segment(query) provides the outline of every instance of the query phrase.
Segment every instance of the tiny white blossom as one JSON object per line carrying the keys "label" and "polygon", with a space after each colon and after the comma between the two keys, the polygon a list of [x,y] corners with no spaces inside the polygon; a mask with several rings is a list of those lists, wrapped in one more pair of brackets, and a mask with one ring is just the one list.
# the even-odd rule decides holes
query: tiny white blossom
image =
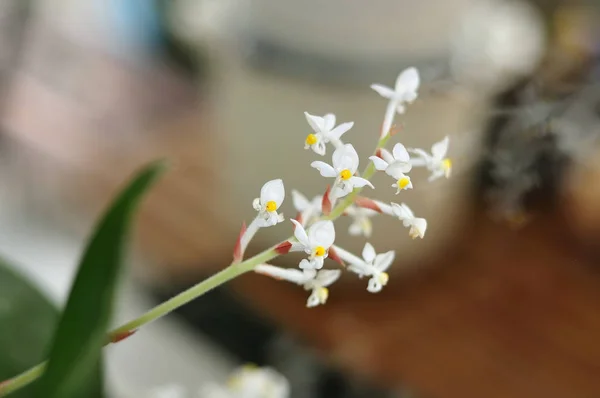
{"label": "tiny white blossom", "polygon": [[397,181],[391,186],[397,188],[397,195],[401,190],[412,189],[412,182],[409,176],[405,174],[409,172],[412,168],[409,154],[405,147],[401,143],[397,143],[393,148],[392,153],[384,149],[380,150],[381,157],[377,156],[371,156],[369,159],[373,161],[375,168],[380,171],[384,171],[388,175],[394,178]]}
{"label": "tiny white blossom", "polygon": [[337,198],[343,197],[352,192],[354,188],[359,188],[367,185],[374,189],[372,184],[367,180],[363,178],[354,176],[359,164],[359,158],[357,152],[351,144],[347,144],[335,150],[332,156],[332,166],[322,161],[315,161],[311,163],[311,167],[317,169],[323,177],[336,178],[332,191],[332,195]]}
{"label": "tiny white blossom", "polygon": [[289,398],[290,394],[290,388],[289,383],[286,378],[271,368],[267,367],[259,367],[248,365],[239,369],[231,376],[227,387],[223,387],[215,384],[205,386],[200,391],[200,398]]}
{"label": "tiny white blossom", "polygon": [[335,126],[336,118],[334,114],[327,114],[323,117],[315,116],[305,112],[306,119],[315,133],[309,133],[305,140],[305,149],[311,148],[316,153],[320,155],[325,155],[326,151],[326,144],[330,142],[334,144],[337,148],[342,145],[340,140],[341,136],[353,127],[354,122],[348,122]]}
{"label": "tiny white blossom", "polygon": [[393,251],[377,254],[371,244],[367,242],[364,247],[362,253],[362,259],[340,248],[336,247],[336,253],[349,264],[347,269],[357,274],[361,278],[367,276],[371,277],[368,283],[367,290],[372,293],[377,293],[388,283],[389,275],[385,272],[393,262],[395,257],[395,252]]}
{"label": "tiny white blossom", "polygon": [[355,236],[361,236],[370,237],[372,233],[372,223],[370,218],[378,214],[378,212],[372,209],[355,206],[350,206],[346,209],[346,213],[352,218],[352,222],[349,228],[349,234]]}
{"label": "tiny white blossom", "polygon": [[425,234],[427,227],[427,221],[423,218],[419,218],[415,217],[413,212],[407,205],[403,203],[401,204],[391,203],[392,209],[393,214],[403,221],[403,225],[410,228],[409,233],[410,237],[414,239],[418,237],[423,238]]}
{"label": "tiny white blossom", "polygon": [[302,224],[304,225],[313,217],[320,214],[322,210],[322,205],[323,197],[320,195],[316,196],[310,201],[303,195],[297,190],[292,190],[292,196],[293,204],[296,210],[301,214],[302,220]]}
{"label": "tiny white blossom", "polygon": [[327,258],[329,249],[335,240],[335,230],[333,222],[328,220],[319,221],[310,226],[307,232],[299,222],[292,219],[296,227],[294,232],[297,242],[293,242],[290,251],[303,251],[310,256],[308,259],[304,259],[300,262],[299,267],[306,270],[315,269],[320,269],[323,267],[324,259]]}
{"label": "tiny white blossom", "polygon": [[413,67],[406,69],[400,73],[396,80],[394,89],[380,84],[374,84],[370,87],[385,98],[389,100],[384,119],[381,137],[387,136],[392,125],[395,113],[403,114],[405,111],[405,104],[413,102],[417,97],[417,93],[420,83],[420,77],[417,69]]}
{"label": "tiny white blossom", "polygon": [[260,197],[253,200],[253,205],[254,209],[259,212],[257,219],[258,225],[260,227],[266,227],[275,225],[278,223],[283,221],[283,215],[277,212],[283,201],[285,196],[285,191],[283,182],[280,178],[266,182],[261,189]]}
{"label": "tiny white blossom", "polygon": [[162,386],[156,388],[150,392],[149,398],[186,398],[187,396],[185,390],[182,386],[174,384],[170,384]]}
{"label": "tiny white blossom", "polygon": [[286,269],[266,264],[262,264],[255,267],[255,272],[291,282],[303,286],[304,289],[311,292],[306,305],[310,308],[326,303],[329,293],[327,287],[334,283],[341,276],[341,270],[321,270],[317,272],[310,270]]}
{"label": "tiny white blossom", "polygon": [[431,150],[431,155],[422,149],[409,149],[409,151],[419,156],[420,157],[411,159],[412,166],[425,166],[432,173],[428,180],[433,181],[444,176],[448,179],[451,174],[452,164],[451,160],[446,156],[449,145],[449,137],[447,136],[440,141],[433,144]]}

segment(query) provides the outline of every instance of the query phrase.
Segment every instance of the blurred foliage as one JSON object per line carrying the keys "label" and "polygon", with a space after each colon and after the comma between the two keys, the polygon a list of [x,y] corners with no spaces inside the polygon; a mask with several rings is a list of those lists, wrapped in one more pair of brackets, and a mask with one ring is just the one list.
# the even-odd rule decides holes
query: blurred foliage
{"label": "blurred foliage", "polygon": [[[4,262],[0,261],[0,353],[0,380],[4,380],[14,376],[24,371],[45,359],[48,345],[59,316],[58,310],[50,303],[46,297],[24,278],[17,274]],[[14,393],[11,397],[20,398],[28,398],[33,397],[33,385]],[[102,381],[97,373],[93,378],[93,383],[97,384]]]}

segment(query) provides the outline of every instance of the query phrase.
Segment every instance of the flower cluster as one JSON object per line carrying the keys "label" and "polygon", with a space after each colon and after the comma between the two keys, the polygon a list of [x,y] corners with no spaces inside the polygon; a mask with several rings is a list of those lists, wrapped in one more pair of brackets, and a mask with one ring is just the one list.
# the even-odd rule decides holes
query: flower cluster
{"label": "flower cluster", "polygon": [[[345,122],[336,126],[336,116],[330,113],[321,117],[305,112],[305,117],[312,131],[306,136],[304,149],[310,149],[320,156],[326,156],[329,143],[333,148],[330,163],[319,160],[314,161],[309,165],[318,171],[321,176],[333,180],[323,194],[310,199],[296,190],[292,190],[292,201],[297,214],[295,219],[290,219],[294,236],[271,249],[278,255],[296,252],[305,254],[296,268],[287,269],[264,263],[257,264],[254,268],[255,272],[299,285],[310,292],[307,302],[308,308],[325,304],[329,295],[328,287],[341,277],[341,269],[325,269],[326,259],[330,258],[360,278],[368,277],[367,290],[372,293],[378,293],[388,283],[389,277],[386,271],[393,263],[395,256],[394,250],[378,254],[373,246],[367,241],[360,257],[334,244],[336,237],[334,222],[340,215],[349,216],[352,220],[349,231],[351,235],[369,238],[373,229],[372,218],[380,213],[399,219],[412,238],[424,238],[427,228],[427,221],[414,215],[413,211],[404,203],[386,203],[359,195],[364,187],[375,188],[369,179],[377,170],[392,178],[396,194],[414,187],[409,173],[416,167],[426,168],[430,172],[429,182],[434,181],[442,177],[450,178],[452,164],[448,156],[449,138],[445,137],[431,147],[431,152],[417,148],[407,148],[401,143],[396,143],[390,152],[384,147],[393,135],[393,123],[395,115],[405,113],[407,105],[415,102],[420,82],[419,72],[414,68],[408,68],[399,74],[394,89],[378,84],[371,85],[372,89],[388,100],[388,104],[375,153],[368,158],[370,162],[363,173],[359,173],[360,157],[352,144],[345,142],[345,135],[353,126],[354,122]],[[265,183],[258,198],[252,203],[257,215],[247,228],[243,226],[234,253],[235,262],[242,261],[247,245],[260,228],[272,227],[285,220],[280,210],[285,197],[284,183],[280,178]]]}

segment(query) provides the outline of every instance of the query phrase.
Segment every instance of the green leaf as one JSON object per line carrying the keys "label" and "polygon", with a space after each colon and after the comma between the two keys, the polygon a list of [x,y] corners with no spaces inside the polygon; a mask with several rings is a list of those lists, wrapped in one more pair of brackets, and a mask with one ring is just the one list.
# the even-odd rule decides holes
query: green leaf
{"label": "green leaf", "polygon": [[[24,371],[42,361],[47,353],[47,348],[52,336],[52,331],[56,325],[59,315],[58,311],[39,290],[25,279],[13,271],[13,267],[0,260],[0,380],[5,380]],[[25,388],[10,396],[16,398],[31,398],[33,393],[31,388]]]}
{"label": "green leaf", "polygon": [[100,362],[102,348],[106,341],[106,334],[113,307],[113,302],[127,244],[133,213],[144,194],[164,169],[164,164],[159,161],[142,170],[120,194],[99,223],[88,244],[83,256],[63,314],[56,331],[49,357],[47,368],[36,389],[41,398],[80,398],[87,395],[87,388]]}

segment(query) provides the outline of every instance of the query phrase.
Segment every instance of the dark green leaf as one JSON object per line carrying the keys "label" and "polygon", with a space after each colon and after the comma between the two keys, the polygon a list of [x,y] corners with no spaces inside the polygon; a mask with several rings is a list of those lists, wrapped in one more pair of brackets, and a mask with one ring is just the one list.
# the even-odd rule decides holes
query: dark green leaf
{"label": "dark green leaf", "polygon": [[81,398],[96,370],[101,357],[101,351],[106,339],[106,331],[109,325],[115,292],[129,235],[133,212],[137,207],[143,195],[156,179],[164,168],[162,163],[155,163],[142,170],[120,194],[100,222],[92,236],[84,253],[64,311],[55,334],[46,371],[39,382],[37,390],[40,398]]}
{"label": "dark green leaf", "polygon": [[[33,285],[17,274],[8,266],[1,262],[0,270],[0,380],[5,380],[22,372],[42,361],[47,353],[48,344],[50,340],[59,315],[58,311]],[[17,398],[31,398],[33,393],[31,388],[26,388],[10,396]]]}

